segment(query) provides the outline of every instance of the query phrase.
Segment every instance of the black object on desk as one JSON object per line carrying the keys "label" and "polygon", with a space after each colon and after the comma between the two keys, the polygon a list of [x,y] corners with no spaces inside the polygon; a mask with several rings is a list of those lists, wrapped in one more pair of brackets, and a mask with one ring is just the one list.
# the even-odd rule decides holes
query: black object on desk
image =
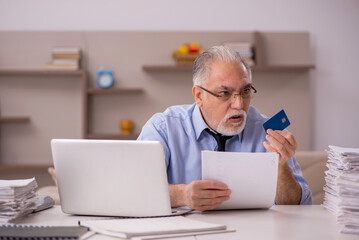
{"label": "black object on desk", "polygon": [[54,201],[50,196],[38,195],[36,197],[36,207],[33,212],[38,212],[49,208],[53,206],[54,206],[55,202]]}
{"label": "black object on desk", "polygon": [[88,228],[79,226],[36,226],[14,225],[2,225],[0,228],[0,240],[11,240],[9,239],[24,240],[29,239],[33,240],[38,239],[78,239],[88,231]]}

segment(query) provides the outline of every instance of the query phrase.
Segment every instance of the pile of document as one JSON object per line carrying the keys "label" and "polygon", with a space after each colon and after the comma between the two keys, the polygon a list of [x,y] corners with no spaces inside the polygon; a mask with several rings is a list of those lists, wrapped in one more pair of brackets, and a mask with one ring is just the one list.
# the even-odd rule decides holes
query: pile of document
{"label": "pile of document", "polygon": [[34,177],[30,179],[12,180],[0,180],[0,223],[7,223],[18,218],[26,215],[32,212],[36,207],[35,188],[37,188],[37,183]]}
{"label": "pile of document", "polygon": [[359,148],[345,148],[334,146],[329,146],[327,167],[329,167],[325,174],[326,185],[324,187],[325,195],[323,204],[325,208],[336,215],[338,222],[344,226],[341,230],[341,232],[346,233],[359,234]]}

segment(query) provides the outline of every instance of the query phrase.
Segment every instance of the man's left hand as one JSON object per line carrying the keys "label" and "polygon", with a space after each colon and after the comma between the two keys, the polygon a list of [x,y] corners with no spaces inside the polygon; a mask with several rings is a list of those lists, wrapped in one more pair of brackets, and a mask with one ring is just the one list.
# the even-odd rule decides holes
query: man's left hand
{"label": "man's left hand", "polygon": [[283,165],[285,163],[294,155],[298,145],[292,133],[284,131],[276,130],[274,131],[268,128],[266,138],[268,142],[264,141],[263,144],[265,148],[266,148],[268,152],[277,152],[279,155],[279,165]]}
{"label": "man's left hand", "polygon": [[266,138],[268,142],[264,141],[263,144],[268,152],[275,152],[279,154],[279,161],[278,176],[276,196],[275,200],[276,204],[299,204],[301,199],[301,188],[299,184],[295,178],[287,162],[290,158],[294,155],[298,145],[293,135],[289,132],[277,130],[274,131],[268,128]]}

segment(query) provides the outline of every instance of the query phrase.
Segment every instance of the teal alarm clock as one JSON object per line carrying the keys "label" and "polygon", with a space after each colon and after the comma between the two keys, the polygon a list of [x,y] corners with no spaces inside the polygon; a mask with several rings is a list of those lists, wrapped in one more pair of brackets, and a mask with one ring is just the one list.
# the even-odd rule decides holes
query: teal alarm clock
{"label": "teal alarm clock", "polygon": [[114,83],[113,72],[112,70],[99,70],[98,72],[97,83],[99,87],[104,88],[108,88],[112,87]]}

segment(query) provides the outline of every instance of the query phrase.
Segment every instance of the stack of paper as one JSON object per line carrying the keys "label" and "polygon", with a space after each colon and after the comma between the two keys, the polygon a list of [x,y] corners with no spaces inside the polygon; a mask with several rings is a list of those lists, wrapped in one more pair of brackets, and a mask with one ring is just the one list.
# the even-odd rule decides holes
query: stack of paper
{"label": "stack of paper", "polygon": [[0,180],[0,223],[6,223],[28,214],[32,212],[36,207],[36,202],[35,193],[34,189],[37,187],[37,183],[34,177],[30,179],[16,180]]}
{"label": "stack of paper", "polygon": [[334,146],[329,146],[328,157],[328,161],[327,165],[328,169],[325,174],[326,185],[324,187],[325,194],[323,206],[336,215],[339,223],[345,225],[340,232],[347,233],[352,233],[359,234],[359,148],[345,148]]}

